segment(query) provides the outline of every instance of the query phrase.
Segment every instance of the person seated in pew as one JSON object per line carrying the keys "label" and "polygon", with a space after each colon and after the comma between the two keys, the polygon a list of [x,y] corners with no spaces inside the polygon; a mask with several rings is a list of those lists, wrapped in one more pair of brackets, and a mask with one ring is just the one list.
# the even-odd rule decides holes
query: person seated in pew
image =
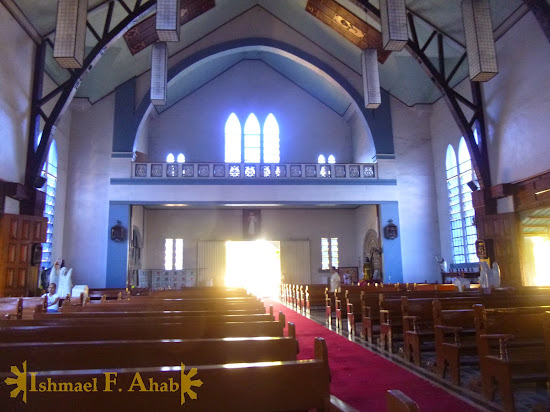
{"label": "person seated in pew", "polygon": [[59,310],[59,302],[60,298],[58,294],[56,292],[56,284],[54,283],[50,283],[48,287],[48,293],[42,295],[42,298],[46,297],[47,299],[47,312],[58,312]]}

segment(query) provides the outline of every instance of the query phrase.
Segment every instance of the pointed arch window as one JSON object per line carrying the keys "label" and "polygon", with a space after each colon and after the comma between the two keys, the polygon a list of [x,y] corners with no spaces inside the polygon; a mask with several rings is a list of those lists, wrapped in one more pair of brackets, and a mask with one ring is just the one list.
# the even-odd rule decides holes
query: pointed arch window
{"label": "pointed arch window", "polygon": [[267,117],[264,124],[263,133],[263,142],[264,148],[263,153],[264,157],[263,162],[266,163],[280,163],[280,149],[279,128],[278,124],[274,115],[270,113]]}
{"label": "pointed arch window", "polygon": [[227,120],[225,127],[225,163],[241,163],[243,158],[245,163],[280,163],[280,135],[278,123],[274,115],[270,113],[265,120],[262,131],[258,117],[253,113],[249,115],[242,130],[241,124],[235,113],[232,113]]}
{"label": "pointed arch window", "polygon": [[235,113],[231,113],[226,123],[225,128],[225,162],[232,163],[241,163],[241,125]]}
{"label": "pointed arch window", "polygon": [[326,163],[325,156],[321,154],[321,155],[318,156],[318,163],[320,164],[324,164]]}
{"label": "pointed arch window", "polygon": [[477,239],[477,230],[474,222],[475,212],[473,207],[471,191],[467,183],[477,179],[472,167],[471,158],[464,138],[462,137],[459,144],[459,151],[458,156],[460,181],[461,201],[462,214],[465,239],[465,252],[466,262],[479,262],[475,250],[475,242]]}
{"label": "pointed arch window", "polygon": [[458,164],[456,153],[452,146],[448,145],[446,156],[447,186],[448,193],[453,255],[454,263],[472,263],[478,261],[475,250],[475,242],[477,238],[477,231],[474,222],[475,215],[472,202],[471,191],[467,184],[476,177],[471,166],[471,159],[464,140],[462,137],[459,144],[458,159]]}
{"label": "pointed arch window", "polygon": [[186,159],[185,161],[185,155],[183,153],[179,153],[181,154],[178,154],[177,159],[177,163],[185,163]]}
{"label": "pointed arch window", "polygon": [[329,155],[328,159],[328,163],[330,164],[334,164],[335,163],[335,159],[334,155]]}
{"label": "pointed arch window", "polygon": [[47,234],[46,241],[43,245],[42,259],[42,266],[47,268],[52,266],[52,247],[54,231],[55,202],[56,194],[57,174],[58,160],[57,149],[55,140],[52,140],[48,153],[47,160],[43,167],[41,175],[46,178],[46,183],[40,190],[46,193],[45,206],[43,216],[47,218]]}
{"label": "pointed arch window", "polygon": [[171,153],[169,153],[166,158],[166,162],[169,163],[173,163],[175,162],[175,158],[173,154]]}

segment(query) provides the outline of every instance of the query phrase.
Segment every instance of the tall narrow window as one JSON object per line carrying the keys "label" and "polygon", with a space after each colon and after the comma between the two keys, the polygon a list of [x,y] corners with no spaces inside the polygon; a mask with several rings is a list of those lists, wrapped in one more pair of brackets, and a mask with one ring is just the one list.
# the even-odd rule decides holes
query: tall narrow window
{"label": "tall narrow window", "polygon": [[454,149],[449,145],[447,149],[446,160],[447,189],[448,193],[452,244],[454,263],[465,263],[464,248],[464,241],[461,209],[459,180],[456,156]]}
{"label": "tall narrow window", "polygon": [[264,124],[263,135],[263,142],[264,148],[263,153],[264,157],[263,160],[264,163],[279,163],[280,159],[280,148],[279,131],[279,127],[274,115],[270,113],[267,117]]}
{"label": "tall narrow window", "polygon": [[330,267],[330,262],[329,239],[327,238],[321,238],[321,248],[322,266],[322,270],[328,270]]}
{"label": "tall narrow window", "polygon": [[260,125],[256,116],[252,112],[246,121],[244,128],[244,163],[259,163],[261,160],[260,156],[261,154],[261,141],[260,134],[261,132]]}
{"label": "tall narrow window", "polygon": [[226,123],[225,128],[225,162],[232,163],[241,163],[241,138],[242,134],[241,129],[241,125],[235,113],[231,113]]}
{"label": "tall narrow window", "polygon": [[165,270],[171,270],[173,267],[173,256],[174,240],[169,238],[165,240],[165,255],[164,264]]}
{"label": "tall narrow window", "polygon": [[332,266],[339,268],[339,257],[338,242],[338,238],[321,238],[321,246],[322,266],[322,270],[328,270]]}
{"label": "tall narrow window", "polygon": [[167,238],[165,241],[165,255],[164,264],[165,270],[179,270],[183,269],[183,239],[176,239]]}
{"label": "tall narrow window", "polygon": [[55,206],[56,187],[57,179],[57,169],[58,161],[56,144],[55,140],[52,140],[48,154],[47,162],[46,162],[42,171],[42,176],[46,178],[46,183],[40,190],[45,191],[46,195],[45,207],[43,216],[47,218],[47,234],[46,241],[43,245],[42,262],[42,266],[47,268],[52,266],[52,249],[54,224]]}
{"label": "tall narrow window", "polygon": [[477,231],[474,222],[475,213],[472,201],[471,190],[468,185],[468,182],[475,180],[475,174],[472,169],[471,158],[464,139],[462,137],[459,144],[459,151],[458,156],[460,180],[461,201],[463,225],[465,232],[465,251],[466,263],[478,262],[475,247],[475,242],[477,239]]}

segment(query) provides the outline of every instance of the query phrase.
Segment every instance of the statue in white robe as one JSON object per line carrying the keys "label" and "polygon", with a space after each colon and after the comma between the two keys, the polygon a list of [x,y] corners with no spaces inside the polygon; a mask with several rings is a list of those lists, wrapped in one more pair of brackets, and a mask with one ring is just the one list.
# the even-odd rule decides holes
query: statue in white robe
{"label": "statue in white robe", "polygon": [[60,294],[59,293],[59,275],[62,268],[61,267],[61,260],[56,260],[56,261],[50,271],[49,284],[53,283],[56,284],[56,293]]}
{"label": "statue in white robe", "polygon": [[72,268],[69,269],[65,267],[62,267],[59,273],[57,292],[60,298],[65,298],[69,294],[70,296],[73,287],[72,280]]}

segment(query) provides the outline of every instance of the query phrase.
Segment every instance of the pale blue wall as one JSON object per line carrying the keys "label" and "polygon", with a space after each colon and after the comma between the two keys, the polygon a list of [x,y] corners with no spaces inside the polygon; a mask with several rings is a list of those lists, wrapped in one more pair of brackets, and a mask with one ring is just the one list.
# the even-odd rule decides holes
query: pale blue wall
{"label": "pale blue wall", "polygon": [[[130,205],[110,204],[108,223],[109,230],[107,234],[107,256],[106,279],[106,288],[119,288],[127,286],[128,249],[129,245],[128,237],[130,221]],[[118,220],[126,230],[126,235],[123,241],[117,242],[111,240],[111,233],[110,228],[117,224]]]}

